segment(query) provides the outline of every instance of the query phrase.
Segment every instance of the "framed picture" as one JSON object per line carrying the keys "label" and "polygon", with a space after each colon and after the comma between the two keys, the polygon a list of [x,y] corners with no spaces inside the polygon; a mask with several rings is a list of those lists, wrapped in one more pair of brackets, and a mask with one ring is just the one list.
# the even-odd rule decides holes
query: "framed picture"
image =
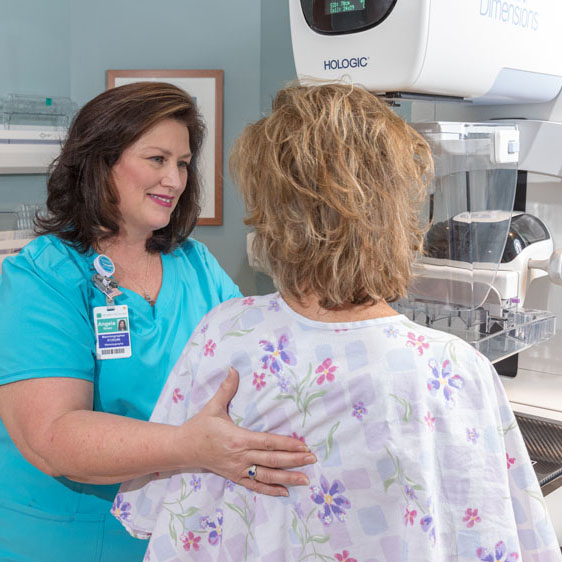
{"label": "framed picture", "polygon": [[134,82],[145,81],[159,81],[168,82],[187,91],[195,100],[198,108],[206,124],[206,133],[199,162],[199,168],[201,176],[201,212],[197,225],[222,225],[222,197],[223,133],[223,70],[107,70],[107,87],[111,88]]}

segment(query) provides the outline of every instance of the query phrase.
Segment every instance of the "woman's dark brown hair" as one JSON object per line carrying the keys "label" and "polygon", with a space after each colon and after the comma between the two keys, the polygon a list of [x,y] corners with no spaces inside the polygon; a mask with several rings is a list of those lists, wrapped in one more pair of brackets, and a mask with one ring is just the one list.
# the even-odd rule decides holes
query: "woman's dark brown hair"
{"label": "woman's dark brown hair", "polygon": [[119,232],[120,213],[118,208],[119,198],[111,177],[111,171],[125,150],[156,124],[165,119],[174,119],[188,127],[192,158],[188,168],[187,186],[179,200],[167,226],[154,232],[146,245],[148,252],[170,252],[187,238],[193,229],[199,214],[200,178],[197,167],[204,131],[204,124],[192,98],[184,91],[170,83],[150,82],[138,82],[107,90],[86,104],[75,117],[61,153],[51,166],[48,180],[47,215],[36,219],[36,233],[41,234],[53,234],[68,242],[82,252],[86,252],[100,241],[110,238]]}

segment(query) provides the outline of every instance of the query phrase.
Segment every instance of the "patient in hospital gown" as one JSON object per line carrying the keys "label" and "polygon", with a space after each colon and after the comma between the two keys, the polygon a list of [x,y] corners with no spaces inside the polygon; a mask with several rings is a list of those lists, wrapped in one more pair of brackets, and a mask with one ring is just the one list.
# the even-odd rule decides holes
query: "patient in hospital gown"
{"label": "patient in hospital gown", "polygon": [[[420,562],[424,561],[551,562],[562,560],[537,480],[500,380],[488,360],[456,337],[415,324],[386,304],[404,293],[409,277],[408,266],[421,243],[414,224],[428,176],[429,157],[425,143],[374,96],[352,85],[289,87],[277,96],[272,115],[247,128],[235,150],[234,165],[249,212],[248,223],[253,225],[280,292],[228,301],[211,311],[198,326],[169,377],[150,420],[179,425],[199,411],[213,395],[231,364],[240,374],[240,387],[229,409],[232,420],[246,428],[298,437],[316,454],[318,462],[303,469],[310,481],[309,486],[292,487],[288,497],[263,496],[206,471],[151,475],[123,483],[112,511],[135,537],[150,539],[145,560],[164,562],[187,560],[240,562],[255,561]],[[361,192],[361,180],[348,191],[338,171],[347,166],[360,179],[366,166],[385,167],[377,182],[365,182],[378,195],[373,202]],[[284,164],[293,176],[287,185],[274,181]],[[328,172],[298,167],[305,161],[319,163],[324,158]],[[365,254],[365,261],[348,251],[336,251],[351,240],[354,251]],[[362,156],[358,136],[371,145]],[[300,154],[323,143],[309,159]],[[369,243],[356,240],[370,228]],[[325,268],[335,254],[339,268]],[[268,160],[272,154],[278,154],[277,167]],[[330,189],[330,173],[339,178]],[[314,128],[321,136],[304,135]],[[338,163],[338,149],[345,153]]]}

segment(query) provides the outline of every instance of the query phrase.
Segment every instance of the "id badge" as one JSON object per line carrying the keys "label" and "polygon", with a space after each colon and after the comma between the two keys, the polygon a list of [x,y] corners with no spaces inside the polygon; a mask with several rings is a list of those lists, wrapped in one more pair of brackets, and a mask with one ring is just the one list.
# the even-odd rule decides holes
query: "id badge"
{"label": "id badge", "polygon": [[132,353],[131,348],[130,332],[128,310],[127,305],[115,305],[111,307],[101,306],[93,308],[96,339],[96,355],[99,360],[126,358],[131,357]]}

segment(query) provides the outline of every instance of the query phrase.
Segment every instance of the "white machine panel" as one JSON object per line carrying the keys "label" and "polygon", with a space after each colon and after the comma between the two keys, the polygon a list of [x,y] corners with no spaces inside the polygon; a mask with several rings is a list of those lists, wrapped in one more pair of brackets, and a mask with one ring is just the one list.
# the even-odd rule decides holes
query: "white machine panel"
{"label": "white machine panel", "polygon": [[[330,80],[348,79],[376,92],[406,92],[467,98],[482,103],[519,103],[547,101],[555,97],[562,87],[562,35],[559,31],[559,23],[562,19],[562,3],[558,0],[327,0],[289,0],[293,51],[298,76],[302,81],[309,77]],[[375,19],[374,13],[384,13]]]}

